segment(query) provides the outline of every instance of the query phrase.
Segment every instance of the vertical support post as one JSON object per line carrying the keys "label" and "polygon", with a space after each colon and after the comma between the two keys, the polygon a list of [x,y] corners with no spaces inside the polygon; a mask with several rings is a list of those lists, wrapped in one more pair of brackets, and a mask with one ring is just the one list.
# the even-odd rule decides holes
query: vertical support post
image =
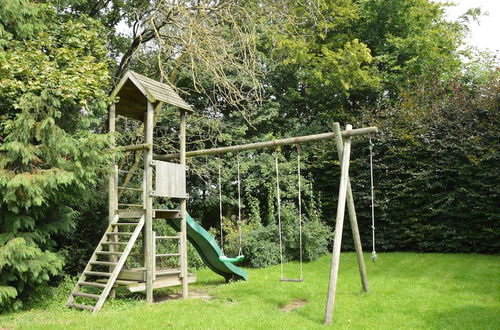
{"label": "vertical support post", "polygon": [[[145,210],[145,224],[144,228],[145,250],[146,283],[146,299],[147,303],[153,303],[153,238],[152,221],[153,223],[152,214],[152,171],[153,149],[152,147],[145,150],[144,163],[144,172],[145,184],[143,206]],[[153,142],[153,125],[154,109],[152,104],[148,100],[147,105],[147,111],[145,115],[144,126],[145,132],[144,142],[152,146]]]}
{"label": "vertical support post", "polygon": [[[187,236],[186,213],[186,209],[187,197],[180,199],[181,226],[180,250],[181,256],[181,265],[182,287],[182,295],[184,299],[188,297],[188,278],[187,245]],[[179,150],[180,156],[180,164],[186,166],[186,111],[181,110],[180,115],[180,133],[179,131],[180,146]]]}
{"label": "vertical support post", "polygon": [[[338,199],[334,240],[330,276],[324,322],[326,324],[331,324],[334,308],[337,282],[338,278],[338,274],[342,235],[347,191],[348,176],[350,156],[350,151],[351,141],[349,136],[345,140],[341,165],[341,174]],[[353,126],[347,125],[345,130],[351,130]]]}
{"label": "vertical support post", "polygon": [[[351,228],[358,264],[363,290],[368,293],[369,289],[367,277],[362,248],[358,225],[354,202],[353,195],[350,182],[350,178],[348,176],[347,187],[347,205]],[[339,159],[340,162],[343,157],[343,143],[341,135],[340,127],[339,123],[335,122],[334,125],[334,129],[336,141],[336,145]]]}
{"label": "vertical support post", "polygon": [[[109,198],[108,203],[108,221],[109,225],[113,220],[115,215],[115,212],[118,207],[117,189],[118,189],[118,176],[116,161],[114,154],[112,157],[112,170],[109,177],[108,194]],[[109,109],[109,122],[110,144],[111,147],[114,148],[116,144],[116,139],[115,135],[116,129],[116,108],[114,102]],[[112,289],[109,295],[111,298],[115,298],[115,291],[116,290]],[[112,262],[116,262],[116,256],[110,256],[109,260]],[[115,246],[110,244],[110,251],[115,251]],[[110,265],[109,270],[110,274],[115,267]],[[110,240],[117,241],[117,236],[113,235],[112,239]]]}
{"label": "vertical support post", "polygon": [[153,263],[152,267],[153,271],[153,280],[156,280],[156,261],[157,257],[156,256],[156,243],[157,239],[156,236],[157,236],[155,231],[153,231],[152,234],[152,238],[153,246],[152,250],[153,254]]}
{"label": "vertical support post", "polygon": [[[115,193],[117,185],[117,182],[114,181],[116,177],[112,170],[110,174],[109,179],[108,193],[109,198],[108,209],[109,210],[108,215],[108,223],[111,223],[114,217],[117,206],[115,203],[116,198]],[[109,133],[111,134],[110,139],[110,143],[112,148],[114,148],[116,143],[115,133],[116,129],[116,115],[115,104],[112,104],[109,109]],[[115,170],[115,155],[112,158],[112,169]]]}

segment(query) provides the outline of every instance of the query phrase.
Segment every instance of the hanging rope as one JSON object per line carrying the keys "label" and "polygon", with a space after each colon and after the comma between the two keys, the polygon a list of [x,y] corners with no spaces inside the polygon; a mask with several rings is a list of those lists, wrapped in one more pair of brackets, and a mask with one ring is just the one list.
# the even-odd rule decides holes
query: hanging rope
{"label": "hanging rope", "polygon": [[276,180],[276,196],[277,200],[278,222],[279,239],[280,259],[280,263],[281,275],[280,279],[284,279],[283,264],[283,253],[281,223],[281,200],[280,196],[279,175],[278,154],[278,150],[276,150],[275,153],[275,158]]}
{"label": "hanging rope", "polygon": [[303,279],[303,257],[302,234],[302,210],[301,187],[301,149],[299,144],[296,145],[297,149],[297,162],[298,184],[298,194],[299,228],[299,250],[300,270],[300,279]]}
{"label": "hanging rope", "polygon": [[220,227],[220,235],[221,251],[223,256],[225,255],[224,251],[224,247],[223,226],[223,222],[222,201],[222,197],[221,176],[221,160],[219,155],[218,157],[218,178],[219,198],[219,207]]}
{"label": "hanging rope", "polygon": [[239,241],[239,250],[238,255],[241,256],[243,255],[242,250],[242,243],[241,212],[241,188],[240,167],[240,161],[239,152],[237,155],[237,175],[238,195],[238,221]]}
{"label": "hanging rope", "polygon": [[369,140],[370,162],[370,169],[371,191],[371,208],[372,224],[371,229],[372,227],[372,254],[371,258],[373,262],[375,262],[377,258],[377,254],[375,248],[375,221],[374,200],[374,188],[373,167],[373,148],[374,144],[372,143],[371,136],[369,136]]}

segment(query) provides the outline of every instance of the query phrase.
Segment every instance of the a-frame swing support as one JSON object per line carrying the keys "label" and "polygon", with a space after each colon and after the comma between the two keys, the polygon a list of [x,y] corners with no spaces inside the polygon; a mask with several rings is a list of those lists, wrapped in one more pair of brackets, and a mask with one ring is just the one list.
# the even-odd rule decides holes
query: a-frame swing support
{"label": "a-frame swing support", "polygon": [[[334,123],[334,132],[333,132],[268,141],[210,149],[205,149],[187,152],[183,152],[183,157],[192,157],[212,155],[218,155],[231,152],[260,149],[285,145],[289,145],[335,139],[336,143],[336,147],[341,168],[341,174],[338,199],[335,232],[329,283],[324,319],[325,324],[331,324],[333,316],[340,258],[341,242],[345,212],[345,207],[347,202],[348,212],[363,290],[367,293],[369,289],[361,242],[349,176],[349,169],[351,142],[351,137],[361,135],[365,135],[376,134],[378,131],[377,127],[368,127],[356,129],[352,129],[352,125],[346,125],[346,130],[341,131],[339,123]],[[157,155],[153,156],[155,160],[170,160],[182,157],[178,152],[177,154]]]}

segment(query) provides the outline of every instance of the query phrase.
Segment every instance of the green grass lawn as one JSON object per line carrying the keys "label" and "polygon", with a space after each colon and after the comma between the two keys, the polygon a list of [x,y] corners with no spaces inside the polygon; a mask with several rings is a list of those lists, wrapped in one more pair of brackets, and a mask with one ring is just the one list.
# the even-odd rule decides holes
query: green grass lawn
{"label": "green grass lawn", "polygon": [[[107,302],[102,310],[96,316],[84,311],[64,309],[65,298],[70,289],[69,285],[60,287],[50,300],[29,311],[0,315],[0,328],[101,329],[148,328],[256,328],[260,329],[279,328],[287,329],[322,328],[330,261],[329,256],[304,265],[305,281],[301,283],[279,282],[279,266],[249,271],[250,281],[224,284],[222,278],[206,270],[198,271],[198,282],[189,287],[196,295],[210,297],[181,300],[169,299],[147,306],[140,295],[129,295],[125,298]],[[339,280],[333,326],[337,328],[358,329],[376,328],[393,329],[500,329],[500,256],[490,256],[470,254],[443,254],[381,253],[376,264],[366,262],[370,286],[370,294],[362,294],[355,253],[342,253]],[[286,277],[292,277],[298,273],[298,263],[285,264]],[[296,300],[307,301],[302,307],[287,311],[280,309]],[[165,298],[167,294],[178,292],[179,287],[154,291],[156,297]]]}

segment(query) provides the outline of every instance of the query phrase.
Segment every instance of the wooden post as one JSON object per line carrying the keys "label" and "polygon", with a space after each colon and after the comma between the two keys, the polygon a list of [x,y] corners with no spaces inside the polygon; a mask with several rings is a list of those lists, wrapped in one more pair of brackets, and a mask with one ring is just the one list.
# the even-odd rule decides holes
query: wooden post
{"label": "wooden post", "polygon": [[[353,238],[358,264],[363,290],[367,293],[369,289],[368,282],[364,260],[361,242],[355,209],[354,201],[350,182],[350,178],[348,176],[347,187],[347,204],[349,216]],[[336,144],[339,160],[341,161],[343,157],[343,144],[341,134],[340,125],[336,122],[334,125],[334,131],[336,134]]]}
{"label": "wooden post", "polygon": [[[334,308],[339,265],[341,242],[343,227],[347,190],[348,176],[350,156],[350,151],[351,141],[349,136],[345,140],[341,165],[341,176],[339,189],[337,210],[335,231],[330,276],[324,322],[331,325]],[[347,131],[352,129],[352,125],[346,125],[346,129]]]}
{"label": "wooden post", "polygon": [[[180,203],[181,225],[180,252],[182,284],[182,294],[183,298],[188,298],[188,275],[187,248],[187,235],[186,212],[186,205],[187,201],[186,198],[181,198]],[[179,154],[180,164],[186,166],[186,111],[181,110],[180,115],[180,132],[179,136],[180,142]]]}
{"label": "wooden post", "polygon": [[156,253],[156,246],[157,236],[155,231],[153,231],[152,234],[152,241],[153,245],[152,249],[153,255],[153,263],[152,267],[153,271],[153,280],[156,280],[156,258],[157,260]]}
{"label": "wooden post", "polygon": [[[153,303],[153,249],[152,212],[152,162],[153,150],[150,148],[145,150],[144,163],[144,167],[145,189],[143,205],[145,212],[145,224],[144,228],[145,250],[146,283],[146,299],[147,303]],[[145,129],[145,143],[153,145],[153,123],[154,109],[152,104],[148,100],[147,105],[147,111],[145,115],[144,127]]]}
{"label": "wooden post", "polygon": [[[117,184],[115,181],[115,172],[114,174],[115,166],[115,158],[113,155],[112,160],[112,166],[113,172],[110,174],[109,179],[108,194],[109,198],[108,209],[109,210],[108,215],[108,223],[111,223],[113,220],[117,206],[115,203],[116,196],[115,195]],[[112,104],[109,109],[109,133],[111,134],[110,139],[110,143],[112,148],[114,148],[116,143],[115,133],[116,129],[116,115],[115,104]]]}
{"label": "wooden post", "polygon": [[[112,157],[112,171],[110,174],[109,179],[108,194],[109,198],[108,205],[108,223],[111,223],[113,221],[118,204],[117,192],[118,188],[118,175],[116,161],[114,154]],[[109,123],[110,143],[112,148],[115,148],[116,142],[115,131],[116,133],[116,108],[114,102],[109,109]],[[116,262],[116,256],[110,256],[108,260],[112,262]],[[115,291],[116,290],[112,289],[109,296],[112,298],[115,298]],[[115,246],[110,244],[110,251],[115,251]],[[110,265],[109,270],[110,274],[115,267]],[[117,236],[114,236],[110,239],[114,241],[118,240]]]}

